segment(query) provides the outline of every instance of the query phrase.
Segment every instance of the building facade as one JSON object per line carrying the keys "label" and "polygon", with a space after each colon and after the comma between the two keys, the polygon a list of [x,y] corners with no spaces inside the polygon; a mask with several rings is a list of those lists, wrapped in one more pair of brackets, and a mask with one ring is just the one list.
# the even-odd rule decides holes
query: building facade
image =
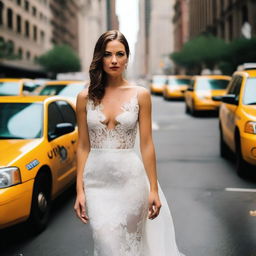
{"label": "building facade", "polygon": [[174,27],[174,51],[180,51],[182,47],[185,42],[188,41],[189,35],[189,1],[187,0],[176,0],[174,6],[173,5],[174,11],[173,23]]}
{"label": "building facade", "polygon": [[[16,67],[20,69],[24,69],[39,70],[40,68],[33,63],[35,59],[51,47],[51,26],[50,22],[51,18],[51,13],[49,5],[49,0],[38,0],[34,1],[24,0],[8,0],[4,1],[0,0],[0,39],[1,55],[0,65],[2,68],[10,66],[11,67]],[[5,55],[11,56],[13,60],[5,59]]]}
{"label": "building facade", "polygon": [[78,16],[77,14],[79,10],[79,6],[75,0],[50,0],[50,7],[52,15],[51,21],[52,29],[51,41],[53,45],[62,44],[66,44],[70,46],[78,53],[78,47],[79,42],[78,37]]}
{"label": "building facade", "polygon": [[198,35],[204,33],[210,33],[223,39],[228,42],[233,40],[242,36],[249,38],[256,35],[256,1],[254,0],[190,0],[190,38],[193,38]]}
{"label": "building facade", "polygon": [[171,73],[171,65],[169,55],[174,49],[173,26],[172,20],[174,13],[173,7],[174,3],[174,0],[152,0],[151,5],[151,12],[149,32],[149,52],[148,63],[149,65],[148,72],[150,75],[155,74]]}

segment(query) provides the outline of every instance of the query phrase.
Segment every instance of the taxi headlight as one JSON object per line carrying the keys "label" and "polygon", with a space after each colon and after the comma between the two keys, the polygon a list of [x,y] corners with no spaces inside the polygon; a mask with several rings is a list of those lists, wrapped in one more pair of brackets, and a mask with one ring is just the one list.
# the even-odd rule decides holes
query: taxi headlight
{"label": "taxi headlight", "polygon": [[244,128],[245,133],[256,134],[256,122],[254,122],[250,121],[245,124],[245,130]]}
{"label": "taxi headlight", "polygon": [[3,167],[5,168],[0,168],[0,188],[4,188],[19,184],[20,182],[21,184],[21,177],[19,168],[15,167]]}

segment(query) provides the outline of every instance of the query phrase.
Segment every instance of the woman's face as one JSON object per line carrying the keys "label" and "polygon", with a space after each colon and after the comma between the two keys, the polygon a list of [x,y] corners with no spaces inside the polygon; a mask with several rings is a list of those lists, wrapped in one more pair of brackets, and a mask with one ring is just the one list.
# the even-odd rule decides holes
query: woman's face
{"label": "woman's face", "polygon": [[119,41],[118,40],[114,40],[107,43],[103,59],[103,69],[108,75],[113,76],[113,77],[122,75],[122,74],[126,67],[128,60],[124,45]]}

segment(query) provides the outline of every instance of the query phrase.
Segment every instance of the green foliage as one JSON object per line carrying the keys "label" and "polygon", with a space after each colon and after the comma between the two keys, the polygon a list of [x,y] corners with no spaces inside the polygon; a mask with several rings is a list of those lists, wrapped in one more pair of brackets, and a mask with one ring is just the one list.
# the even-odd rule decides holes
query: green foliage
{"label": "green foliage", "polygon": [[52,49],[47,52],[39,57],[38,58],[37,62],[42,65],[45,69],[46,71],[54,73],[59,73],[72,72],[79,71],[80,69],[80,61],[78,57],[74,51],[73,52],[72,48],[67,45],[57,45]]}
{"label": "green foliage", "polygon": [[256,60],[256,50],[255,52],[256,44],[256,37],[254,37],[250,39],[242,38],[237,39],[230,43],[230,44],[226,60],[231,64],[234,70],[237,66],[242,64],[246,62],[255,62]]}
{"label": "green foliage", "polygon": [[205,66],[209,68],[213,68],[225,55],[227,50],[227,44],[223,40],[218,38],[211,35],[202,35],[185,43],[181,51],[171,54],[171,58],[179,65],[186,67],[201,66],[199,67]]}

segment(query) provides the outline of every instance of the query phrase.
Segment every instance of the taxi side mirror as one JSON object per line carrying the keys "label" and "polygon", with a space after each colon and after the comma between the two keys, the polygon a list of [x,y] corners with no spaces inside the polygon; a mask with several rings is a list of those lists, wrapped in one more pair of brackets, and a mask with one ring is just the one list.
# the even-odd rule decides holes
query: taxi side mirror
{"label": "taxi side mirror", "polygon": [[239,105],[238,104],[237,96],[233,94],[228,94],[223,96],[222,97],[222,102],[229,104],[235,105]]}
{"label": "taxi side mirror", "polygon": [[194,88],[190,87],[186,89],[188,90],[186,91],[192,91],[190,92],[194,91]]}
{"label": "taxi side mirror", "polygon": [[222,101],[223,97],[224,96],[212,96],[212,100],[215,101]]}
{"label": "taxi side mirror", "polygon": [[48,136],[49,140],[52,140],[58,137],[63,135],[74,131],[75,129],[74,125],[71,123],[60,123],[56,125],[54,133],[49,133]]}

